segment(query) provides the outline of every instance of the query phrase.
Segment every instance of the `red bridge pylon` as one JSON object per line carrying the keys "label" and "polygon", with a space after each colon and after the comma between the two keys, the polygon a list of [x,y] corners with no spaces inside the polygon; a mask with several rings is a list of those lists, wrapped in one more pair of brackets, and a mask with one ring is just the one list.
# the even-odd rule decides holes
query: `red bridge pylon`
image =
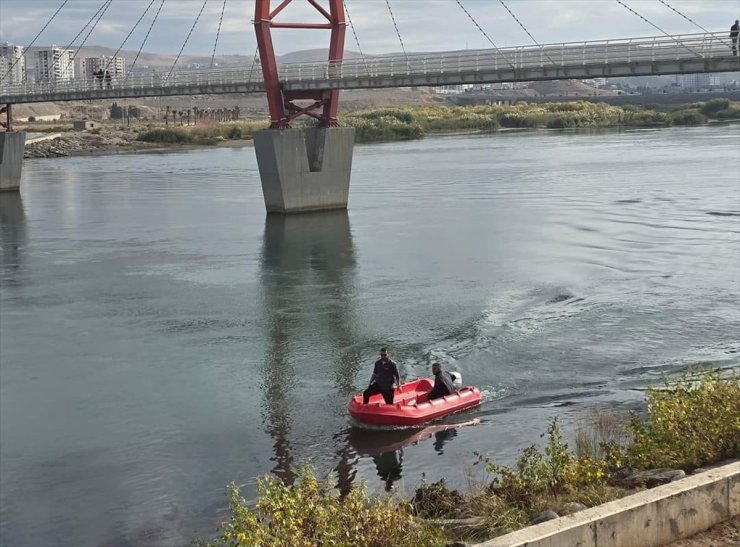
{"label": "red bridge pylon", "polygon": [[[311,116],[316,119],[321,127],[339,126],[336,117],[337,113],[339,90],[335,89],[319,90],[293,91],[282,89],[278,77],[278,69],[274,51],[271,33],[271,28],[312,29],[326,29],[331,30],[328,59],[332,68],[342,62],[346,27],[343,0],[328,0],[328,10],[321,5],[319,0],[305,0],[326,19],[327,23],[300,23],[275,21],[276,16],[293,1],[284,0],[271,10],[271,0],[255,0],[255,17],[254,24],[271,120],[271,128],[288,128],[292,120],[303,115]],[[314,102],[303,107],[294,103],[298,100],[310,100]]]}

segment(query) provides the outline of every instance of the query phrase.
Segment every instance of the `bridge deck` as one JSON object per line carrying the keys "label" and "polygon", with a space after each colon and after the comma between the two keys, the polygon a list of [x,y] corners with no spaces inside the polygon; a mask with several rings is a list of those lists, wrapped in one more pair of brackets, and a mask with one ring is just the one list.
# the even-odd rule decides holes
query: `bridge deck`
{"label": "bridge deck", "polygon": [[[310,89],[348,89],[447,85],[527,81],[734,71],[740,70],[740,56],[734,55],[728,32],[697,34],[527,46],[469,51],[447,52],[282,65],[280,69],[280,80],[284,88],[293,90]],[[258,66],[239,68],[132,76],[111,82],[95,79],[31,83],[0,86],[0,104],[57,101],[233,93],[255,93],[264,91],[261,73]]]}

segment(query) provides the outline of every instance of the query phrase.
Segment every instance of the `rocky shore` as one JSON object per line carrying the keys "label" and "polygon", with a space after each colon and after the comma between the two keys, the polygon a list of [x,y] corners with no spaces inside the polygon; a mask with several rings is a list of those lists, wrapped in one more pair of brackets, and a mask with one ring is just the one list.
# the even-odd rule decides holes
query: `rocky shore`
{"label": "rocky shore", "polygon": [[136,141],[136,132],[114,129],[106,129],[102,131],[86,132],[62,132],[59,137],[29,143],[25,145],[24,158],[48,158],[80,155],[103,154],[134,152],[163,147],[155,144]]}

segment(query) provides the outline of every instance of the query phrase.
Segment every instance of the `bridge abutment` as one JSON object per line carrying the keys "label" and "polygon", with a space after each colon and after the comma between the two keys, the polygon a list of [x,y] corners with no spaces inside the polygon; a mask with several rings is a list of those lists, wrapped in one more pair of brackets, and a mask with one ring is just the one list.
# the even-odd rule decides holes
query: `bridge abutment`
{"label": "bridge abutment", "polygon": [[19,191],[21,176],[26,134],[22,132],[0,132],[0,191]]}
{"label": "bridge abutment", "polygon": [[347,208],[355,129],[343,127],[300,129],[268,129],[254,134],[254,142],[261,180],[266,209],[268,213],[296,213]]}

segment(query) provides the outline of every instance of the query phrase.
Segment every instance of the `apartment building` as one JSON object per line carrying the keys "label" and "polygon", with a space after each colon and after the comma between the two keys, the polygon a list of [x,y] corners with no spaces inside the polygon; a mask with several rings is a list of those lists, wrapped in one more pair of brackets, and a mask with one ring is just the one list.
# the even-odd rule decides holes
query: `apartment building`
{"label": "apartment building", "polygon": [[67,50],[53,46],[50,48],[46,48],[36,51],[35,56],[36,81],[55,81],[70,80],[74,78],[74,54],[72,50]]}
{"label": "apartment building", "polygon": [[23,47],[5,42],[6,43],[0,45],[0,81],[5,84],[15,84],[24,82],[26,78],[26,61],[23,51]]}
{"label": "apartment building", "polygon": [[81,59],[79,72],[81,78],[89,79],[94,78],[97,71],[108,71],[111,77],[115,79],[125,77],[126,73],[126,60],[124,57],[100,56],[98,57],[89,57]]}

